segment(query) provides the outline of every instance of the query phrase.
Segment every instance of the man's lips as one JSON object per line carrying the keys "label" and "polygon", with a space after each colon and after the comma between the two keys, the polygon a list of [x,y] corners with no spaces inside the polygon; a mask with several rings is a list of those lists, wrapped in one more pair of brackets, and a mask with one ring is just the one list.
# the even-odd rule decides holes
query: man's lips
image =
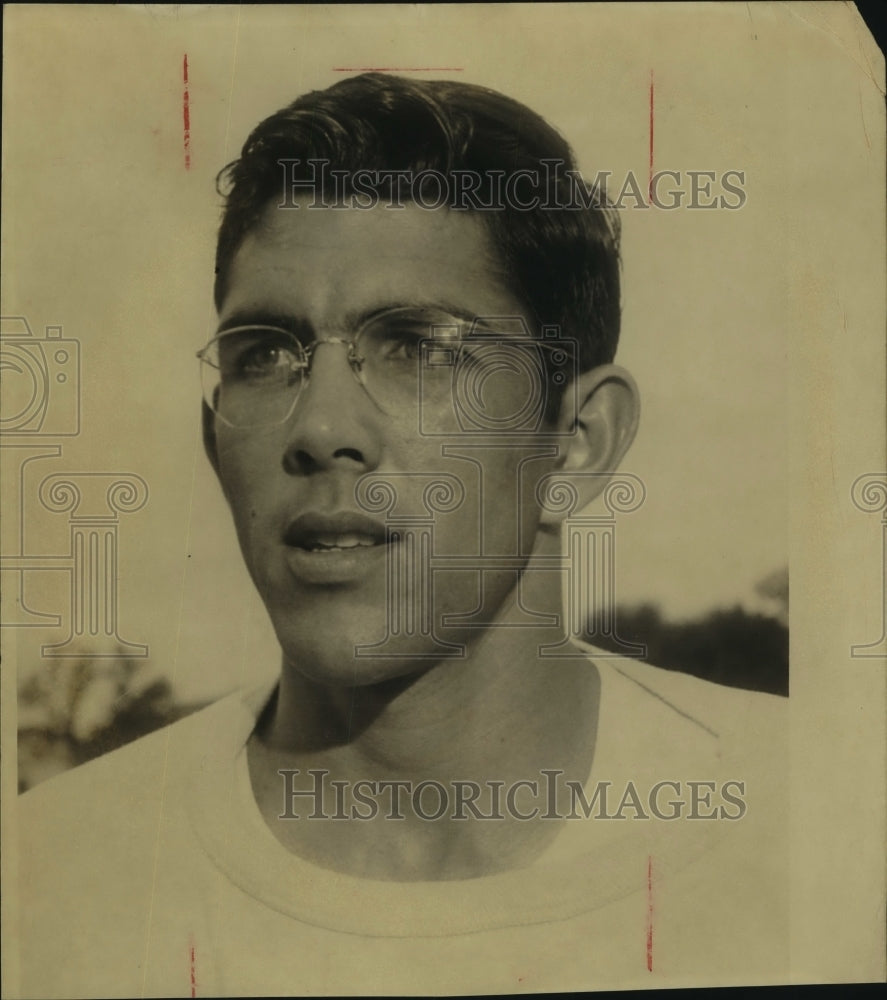
{"label": "man's lips", "polygon": [[284,533],[284,543],[292,548],[310,552],[347,551],[384,545],[387,540],[384,524],[358,512],[344,511],[333,514],[307,512],[299,516],[288,524]]}
{"label": "man's lips", "polygon": [[351,586],[375,577],[391,552],[384,524],[358,512],[345,511],[332,514],[308,511],[288,523],[283,535],[287,565],[295,578],[303,584],[311,586]]}

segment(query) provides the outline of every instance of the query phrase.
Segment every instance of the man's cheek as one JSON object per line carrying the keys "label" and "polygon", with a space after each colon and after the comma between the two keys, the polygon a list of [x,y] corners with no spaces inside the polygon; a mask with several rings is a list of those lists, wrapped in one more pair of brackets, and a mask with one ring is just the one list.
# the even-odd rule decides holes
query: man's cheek
{"label": "man's cheek", "polygon": [[261,485],[267,478],[267,460],[256,454],[255,449],[245,449],[241,443],[229,442],[222,438],[219,445],[218,454],[219,477],[224,494],[236,518],[240,518],[247,512],[254,511],[257,506],[258,494],[266,488]]}
{"label": "man's cheek", "polygon": [[256,480],[238,465],[232,467],[221,460],[220,465],[220,477],[222,488],[230,510],[242,552],[251,572],[253,572],[253,563],[260,558],[263,539],[267,540],[269,534],[268,527],[263,525],[261,509],[261,498],[255,486]]}

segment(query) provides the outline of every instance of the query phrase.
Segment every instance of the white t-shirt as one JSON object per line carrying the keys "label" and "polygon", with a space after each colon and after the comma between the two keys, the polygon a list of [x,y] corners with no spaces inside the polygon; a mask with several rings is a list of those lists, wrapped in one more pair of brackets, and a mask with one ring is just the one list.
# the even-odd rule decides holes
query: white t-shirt
{"label": "white t-shirt", "polygon": [[[474,879],[401,883],[351,877],[319,867],[287,851],[266,826],[251,791],[245,746],[272,688],[229,696],[203,711],[25,793],[20,803],[19,857],[22,996],[55,997],[497,993],[740,982],[785,982],[788,974],[786,772],[787,703],[775,697],[731,689],[611,656],[594,660],[601,675],[600,721],[587,800],[599,783],[608,782],[606,815],[617,814],[630,782],[647,820],[629,803],[618,818],[601,818],[600,797],[591,817],[567,820],[549,848],[529,867]],[[651,814],[651,791],[664,781],[653,801],[664,816],[683,800],[683,816],[671,821]]]}

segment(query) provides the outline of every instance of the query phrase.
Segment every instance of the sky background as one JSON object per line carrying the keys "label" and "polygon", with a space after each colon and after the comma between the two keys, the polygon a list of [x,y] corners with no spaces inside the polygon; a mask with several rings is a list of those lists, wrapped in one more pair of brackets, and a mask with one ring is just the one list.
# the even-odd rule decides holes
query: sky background
{"label": "sky background", "polygon": [[[15,159],[7,169],[5,233],[17,266],[6,274],[4,314],[26,315],[36,335],[52,323],[80,342],[82,429],[41,471],[129,471],[143,477],[151,493],[146,508],[120,520],[120,635],[150,645],[152,667],[171,676],[184,698],[225,690],[261,665],[276,667],[274,641],[240,560],[230,519],[199,443],[199,370],[192,353],[213,333],[212,266],[219,207],[213,179],[259,120],[309,89],[325,87],[356,67],[452,67],[415,76],[449,77],[494,87],[526,103],[550,120],[570,141],[586,177],[610,170],[616,192],[630,170],[645,188],[649,167],[651,79],[654,87],[654,170],[686,170],[744,171],[747,202],[739,211],[636,209],[630,197],[623,212],[623,331],[618,360],[635,375],[643,397],[640,431],[623,468],[644,480],[645,505],[617,521],[617,601],[654,601],[673,619],[739,603],[755,608],[754,583],[787,562],[787,230],[780,211],[785,143],[778,112],[787,95],[771,9],[693,6],[691,33],[686,9],[655,17],[645,4],[618,9],[447,8],[150,9],[29,10],[30,29],[7,76],[7,99],[16,112],[6,130]],[[66,550],[67,522],[29,502],[30,536],[46,552]],[[28,583],[34,606],[66,605],[64,574],[43,574]],[[187,170],[183,134],[183,56],[188,55],[190,132]],[[742,56],[724,63],[724,42],[731,38]],[[19,636],[25,650],[36,632]]]}

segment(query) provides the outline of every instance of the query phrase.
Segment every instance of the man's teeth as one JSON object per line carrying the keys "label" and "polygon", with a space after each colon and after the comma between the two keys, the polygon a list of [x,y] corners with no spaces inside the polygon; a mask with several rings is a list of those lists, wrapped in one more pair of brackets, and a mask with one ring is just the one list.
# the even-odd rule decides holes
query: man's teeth
{"label": "man's teeth", "polygon": [[371,536],[357,533],[350,533],[339,535],[323,535],[317,536],[308,544],[307,548],[314,551],[321,550],[348,549],[360,547],[371,547],[377,544],[376,540]]}

